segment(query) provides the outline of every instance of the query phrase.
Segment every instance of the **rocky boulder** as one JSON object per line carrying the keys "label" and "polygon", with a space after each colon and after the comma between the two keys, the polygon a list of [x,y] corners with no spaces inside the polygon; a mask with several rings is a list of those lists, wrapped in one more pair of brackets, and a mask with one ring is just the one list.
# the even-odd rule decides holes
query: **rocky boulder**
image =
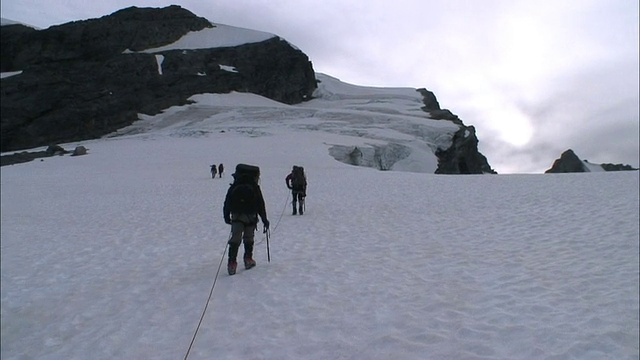
{"label": "rocky boulder", "polygon": [[77,146],[72,153],[71,156],[77,156],[86,155],[87,153],[87,149],[83,146],[79,145],[81,146]]}

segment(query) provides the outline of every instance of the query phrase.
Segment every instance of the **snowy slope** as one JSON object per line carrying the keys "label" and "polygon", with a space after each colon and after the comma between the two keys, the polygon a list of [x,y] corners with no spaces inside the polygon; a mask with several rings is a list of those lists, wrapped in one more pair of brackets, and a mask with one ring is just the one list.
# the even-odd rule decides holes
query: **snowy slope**
{"label": "snowy slope", "polygon": [[597,164],[591,163],[587,161],[583,161],[584,166],[587,172],[600,172],[605,171],[603,167],[599,164]]}
{"label": "snowy slope", "polygon": [[[452,123],[425,119],[415,108],[420,99],[408,89],[353,88],[323,75],[317,98],[300,106],[283,105],[251,94],[199,95],[193,105],[172,108],[105,139],[83,142],[90,154],[78,157],[62,156],[1,168],[1,359],[423,359],[635,359],[639,357],[639,213],[638,172],[475,176],[433,175],[432,147],[447,143]],[[234,165],[241,162],[259,165],[271,228],[269,263],[264,235],[257,233],[256,268],[229,277],[224,271],[226,244],[230,229],[222,220],[222,203]],[[337,148],[382,146],[393,142],[411,150],[411,154],[395,162],[391,172],[349,165],[333,159]],[[310,179],[306,214],[292,217],[284,179],[293,164],[304,166]],[[224,163],[228,171],[222,179],[210,179],[209,164]]]}
{"label": "snowy slope", "polygon": [[189,50],[236,46],[251,43],[260,42],[276,36],[274,34],[248,29],[221,24],[213,24],[212,22],[213,27],[187,33],[176,42],[168,45],[156,48],[144,50],[143,52],[150,53],[154,53],[169,50]]}
{"label": "snowy slope", "polygon": [[[143,120],[119,131],[114,135],[145,133],[153,129],[155,133],[161,131],[172,136],[191,136],[196,133],[203,135],[220,132],[260,135],[273,134],[285,134],[314,131],[328,137],[317,137],[329,147],[335,157],[340,158],[357,147],[365,152],[364,166],[378,167],[378,163],[373,161],[374,148],[382,149],[388,169],[406,171],[434,173],[437,168],[437,159],[434,154],[437,148],[449,148],[454,131],[459,130],[458,126],[449,121],[429,119],[427,113],[421,110],[422,98],[418,92],[410,88],[382,88],[364,87],[347,84],[324,74],[316,74],[320,82],[313,100],[297,105],[285,105],[254,94],[241,93],[196,95],[190,99],[197,102],[188,106],[171,108],[160,115],[151,117],[143,116]],[[384,151],[388,149],[401,149],[400,152]]]}

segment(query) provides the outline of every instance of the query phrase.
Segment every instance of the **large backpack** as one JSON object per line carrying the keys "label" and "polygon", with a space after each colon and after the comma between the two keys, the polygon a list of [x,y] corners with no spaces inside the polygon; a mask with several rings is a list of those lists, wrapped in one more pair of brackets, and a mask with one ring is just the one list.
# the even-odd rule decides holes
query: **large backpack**
{"label": "large backpack", "polygon": [[240,183],[234,183],[231,190],[228,205],[229,211],[233,213],[244,214],[256,214],[258,211],[258,205],[255,187],[256,185],[249,182],[242,182]]}
{"label": "large backpack", "polygon": [[228,210],[233,213],[254,214],[258,213],[258,198],[256,190],[260,172],[259,167],[245,164],[238,164],[235,172],[233,176],[235,180],[231,187],[228,202]]}
{"label": "large backpack", "polygon": [[304,190],[306,187],[306,179],[304,171],[304,168],[301,166],[293,166],[292,176],[291,183],[292,188],[296,190]]}
{"label": "large backpack", "polygon": [[235,172],[232,176],[236,179],[243,177],[249,177],[253,179],[257,183],[259,179],[260,175],[260,168],[257,166],[245,164],[240,163],[236,167]]}

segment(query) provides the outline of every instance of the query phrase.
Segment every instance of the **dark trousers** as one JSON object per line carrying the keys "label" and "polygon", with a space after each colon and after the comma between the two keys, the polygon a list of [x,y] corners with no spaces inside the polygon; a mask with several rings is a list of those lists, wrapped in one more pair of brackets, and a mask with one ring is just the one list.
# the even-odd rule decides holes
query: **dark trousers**
{"label": "dark trousers", "polygon": [[304,207],[305,192],[302,190],[292,190],[292,192],[293,202],[292,202],[294,213],[296,210],[297,203],[299,203],[299,210],[302,211]]}
{"label": "dark trousers", "polygon": [[244,258],[252,258],[254,242],[254,233],[256,228],[256,224],[250,224],[248,225],[239,221],[234,221],[231,225],[231,237],[228,242],[229,246],[229,251],[228,255],[230,260],[236,260],[239,248],[241,243],[244,243]]}

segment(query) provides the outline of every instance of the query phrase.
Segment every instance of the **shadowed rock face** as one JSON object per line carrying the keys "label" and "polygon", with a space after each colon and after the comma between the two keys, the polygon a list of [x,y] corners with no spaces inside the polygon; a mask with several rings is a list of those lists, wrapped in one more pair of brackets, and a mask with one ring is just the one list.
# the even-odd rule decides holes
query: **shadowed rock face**
{"label": "shadowed rock face", "polygon": [[[585,164],[587,162],[582,160],[570,149],[569,149],[562,153],[560,158],[555,160],[551,168],[545,171],[545,173],[565,173],[586,172],[590,171]],[[590,164],[593,165],[600,166],[605,171],[629,171],[638,170],[628,165],[618,164],[604,163],[602,164]]]}
{"label": "shadowed rock face", "polygon": [[631,171],[638,170],[637,168],[633,168],[631,165],[618,163],[618,164],[607,163],[603,163],[599,165],[606,171]]}
{"label": "shadowed rock face", "polygon": [[465,125],[459,117],[447,109],[441,109],[438,101],[433,93],[423,88],[416,89],[423,97],[424,106],[422,110],[429,113],[432,119],[450,121],[458,125],[460,128],[454,135],[452,139],[452,145],[447,149],[437,149],[436,154],[438,161],[437,174],[498,174],[490,166],[485,156],[480,153],[478,149],[478,141],[474,127]]}
{"label": "shadowed rock face", "polygon": [[[213,26],[210,22],[178,6],[171,6],[164,8],[127,8],[101,18],[74,22],[38,31],[21,25],[3,26],[1,36],[1,72],[22,71],[21,74],[2,79],[1,86],[2,104],[1,151],[5,152],[48,145],[97,138],[131,124],[141,113],[153,115],[171,106],[185,104],[191,95],[203,93],[226,93],[232,91],[252,92],[287,104],[299,103],[310,98],[317,85],[312,64],[304,53],[277,37],[261,42],[232,47],[183,51],[175,50],[162,52],[164,69],[160,75],[155,54],[125,52],[125,50],[137,51],[173,43],[187,33]],[[221,70],[220,64],[234,67],[237,72]]]}
{"label": "shadowed rock face", "polygon": [[451,147],[444,150],[439,150],[435,153],[438,158],[438,168],[435,174],[498,174],[490,166],[485,156],[478,151],[478,140],[475,133],[475,128],[472,126],[459,125],[462,127],[454,135]]}
{"label": "shadowed rock face", "polygon": [[584,164],[572,150],[569,149],[562,153],[560,158],[555,160],[551,168],[544,172],[546,173],[560,173],[583,172],[587,172]]}

